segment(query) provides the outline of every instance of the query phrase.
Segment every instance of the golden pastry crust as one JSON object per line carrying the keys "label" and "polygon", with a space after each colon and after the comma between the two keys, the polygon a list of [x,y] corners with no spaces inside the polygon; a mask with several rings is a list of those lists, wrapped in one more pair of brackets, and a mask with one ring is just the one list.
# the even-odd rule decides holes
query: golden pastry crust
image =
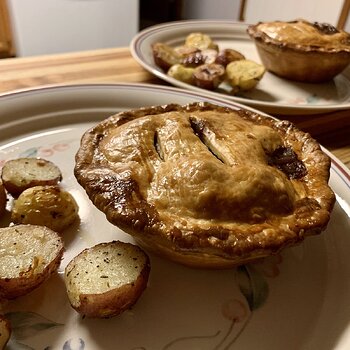
{"label": "golden pastry crust", "polygon": [[306,51],[317,51],[319,50],[332,52],[343,51],[350,52],[350,35],[345,31],[336,29],[330,25],[318,23],[313,23],[303,20],[298,20],[294,21],[286,22],[281,21],[267,22],[261,22],[248,28],[248,32],[255,38],[260,38],[264,41],[283,46]]}
{"label": "golden pastry crust", "polygon": [[[184,106],[174,104],[145,108],[119,113],[103,121],[84,134],[76,157],[75,176],[97,208],[104,212],[109,221],[135,237],[137,241],[147,249],[189,266],[223,268],[239,264],[280,251],[284,247],[298,243],[307,235],[320,233],[326,227],[334,202],[334,195],[328,185],[330,161],[310,135],[297,130],[290,122],[280,121],[245,110],[235,110],[206,103],[195,103]],[[275,150],[289,150],[295,157],[278,158]]]}
{"label": "golden pastry crust", "polygon": [[260,22],[255,25],[248,26],[247,32],[255,42],[261,60],[266,69],[282,77],[296,81],[316,83],[329,80],[344,70],[350,62],[350,34],[342,30],[337,29],[331,25],[317,22],[311,23],[305,20],[300,19],[295,21],[285,22],[281,21],[265,22]]}

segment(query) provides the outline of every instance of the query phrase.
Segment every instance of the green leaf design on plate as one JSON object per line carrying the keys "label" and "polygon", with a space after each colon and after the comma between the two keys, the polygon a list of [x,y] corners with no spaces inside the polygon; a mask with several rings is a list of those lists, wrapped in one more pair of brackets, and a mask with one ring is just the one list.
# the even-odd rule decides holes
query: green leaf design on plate
{"label": "green leaf design on plate", "polygon": [[35,335],[39,332],[55,327],[63,326],[62,324],[49,320],[42,316],[36,313],[30,312],[11,312],[6,314],[6,316],[9,320],[11,324],[12,329],[12,333],[16,340],[22,340]]}
{"label": "green leaf design on plate", "polygon": [[250,309],[252,311],[256,310],[264,304],[268,296],[269,291],[267,282],[260,273],[248,265],[242,265],[237,268],[236,273],[236,280],[238,284],[240,290],[246,299]]}
{"label": "green leaf design on plate", "polygon": [[38,153],[38,149],[35,147],[31,147],[33,148],[30,148],[26,150],[19,155],[19,157],[36,157]]}

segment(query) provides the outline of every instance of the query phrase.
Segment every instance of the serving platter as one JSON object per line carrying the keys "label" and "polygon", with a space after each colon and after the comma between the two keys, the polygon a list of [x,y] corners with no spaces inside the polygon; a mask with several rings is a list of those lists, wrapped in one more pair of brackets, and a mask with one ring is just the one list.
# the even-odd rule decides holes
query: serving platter
{"label": "serving platter", "polygon": [[[349,72],[345,71],[337,76],[330,82],[319,84],[309,84],[294,82],[280,78],[267,71],[255,90],[234,96],[227,93],[208,91],[172,78],[155,65],[151,47],[153,43],[160,42],[175,47],[183,44],[187,35],[193,32],[201,32],[207,34],[218,44],[220,49],[232,48],[244,54],[246,58],[261,63],[254,43],[246,33],[247,25],[230,21],[216,20],[185,20],[164,23],[147,28],[137,34],[130,43],[131,52],[134,58],[147,70],[161,79],[177,87],[208,94],[210,96],[220,96],[228,100],[248,105],[268,113],[285,115],[292,114],[311,114],[324,113],[336,110],[346,109],[350,108],[350,85]],[[221,90],[228,91],[224,83]]]}
{"label": "serving platter", "polygon": [[[120,316],[109,319],[88,319],[79,315],[70,307],[63,282],[63,272],[67,263],[83,249],[101,242],[116,240],[134,242],[130,236],[108,223],[103,214],[92,205],[73,175],[74,157],[79,145],[81,135],[90,127],[108,116],[121,110],[168,103],[184,104],[195,101],[207,101],[234,108],[242,108],[237,103],[195,92],[169,87],[129,84],[78,85],[43,88],[0,95],[0,162],[23,156],[33,156],[49,159],[59,166],[63,174],[62,186],[72,194],[78,203],[80,221],[65,231],[63,237],[66,249],[59,271],[40,287],[28,295],[2,305],[2,311],[12,324],[12,338],[6,349],[86,349],[169,350],[190,349],[213,350],[236,349],[305,349],[344,350],[350,348],[350,310],[347,306],[350,295],[350,262],[348,258],[350,247],[350,174],[347,168],[326,150],[332,160],[330,184],[338,197],[327,231],[318,236],[308,238],[299,246],[284,250],[282,254],[231,270],[197,270],[175,264],[150,254],[151,270],[149,285],[135,306]],[[2,227],[8,225],[8,216],[1,220]]]}

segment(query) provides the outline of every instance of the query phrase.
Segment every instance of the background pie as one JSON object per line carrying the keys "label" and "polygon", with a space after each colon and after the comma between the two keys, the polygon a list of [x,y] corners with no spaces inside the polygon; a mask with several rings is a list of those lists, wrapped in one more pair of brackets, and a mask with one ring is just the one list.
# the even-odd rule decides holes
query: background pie
{"label": "background pie", "polygon": [[329,24],[316,22],[312,23],[301,19],[288,22],[280,21],[262,22],[249,26],[247,31],[250,36],[255,42],[258,53],[266,69],[284,78],[297,81],[311,83],[318,83],[330,80],[343,71],[350,64],[350,34]]}

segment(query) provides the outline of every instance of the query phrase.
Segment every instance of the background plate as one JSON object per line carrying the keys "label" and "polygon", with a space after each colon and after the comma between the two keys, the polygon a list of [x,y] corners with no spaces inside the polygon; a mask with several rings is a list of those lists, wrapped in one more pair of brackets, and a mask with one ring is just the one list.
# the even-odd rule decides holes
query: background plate
{"label": "background plate", "polygon": [[267,72],[254,90],[239,97],[205,90],[182,82],[170,77],[154,64],[151,47],[152,43],[160,42],[175,46],[183,44],[186,36],[192,32],[202,32],[211,36],[213,40],[217,42],[220,48],[232,48],[241,52],[247,58],[257,62],[261,62],[256,50],[255,45],[246,32],[247,25],[228,21],[214,21],[198,20],[196,21],[181,21],[166,23],[148,28],[138,33],[131,42],[130,47],[133,57],[148,71],[167,82],[175,86],[215,96],[221,96],[227,99],[248,105],[268,113],[293,114],[313,114],[329,112],[335,110],[350,108],[350,81],[347,74],[340,74],[328,83],[318,84],[311,84],[299,83],[286,80]]}
{"label": "background plate", "polygon": [[178,350],[214,350],[235,349],[262,350],[329,349],[346,350],[350,348],[350,261],[348,257],[350,249],[350,174],[333,156],[330,183],[337,195],[337,201],[327,230],[321,235],[308,238],[299,246],[286,250],[280,255],[235,269],[214,271],[190,269],[151,255],[151,273],[148,287],[134,308],[117,317],[104,320],[94,320],[83,318],[70,307],[66,294],[62,275],[67,262],[83,249],[98,243],[114,240],[133,242],[131,237],[107,222],[103,214],[91,204],[84,191],[77,183],[73,174],[74,156],[78,148],[81,135],[100,120],[120,110],[164,103],[185,103],[204,100],[236,108],[237,104],[174,88],[144,85],[120,84],[116,85],[82,85],[45,88],[0,96],[0,162],[20,156],[39,156],[55,162],[63,172],[62,186],[73,194],[79,205],[80,222],[63,233],[66,250],[59,272],[35,291],[3,306],[6,314],[11,320],[14,334],[7,349],[68,349]]}

